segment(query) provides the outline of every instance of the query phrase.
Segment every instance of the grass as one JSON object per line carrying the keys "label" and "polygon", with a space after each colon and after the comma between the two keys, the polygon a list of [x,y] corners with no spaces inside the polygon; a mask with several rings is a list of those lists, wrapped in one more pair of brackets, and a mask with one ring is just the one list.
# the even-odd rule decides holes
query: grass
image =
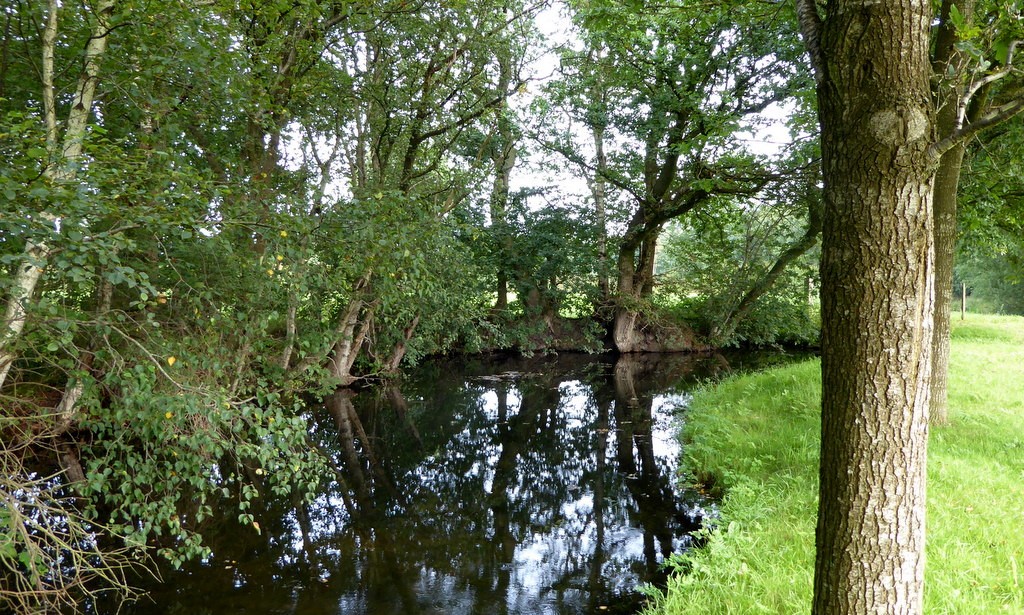
{"label": "grass", "polygon": [[[681,573],[671,578],[667,592],[650,609],[660,615],[787,614],[809,613],[812,589],[817,488],[820,387],[819,363],[814,360],[757,374],[741,376],[701,390],[695,396],[683,430],[686,464],[698,479],[709,479],[724,493],[719,528],[710,533],[707,547],[677,558]],[[1024,613],[1024,318],[969,314],[966,321],[954,321],[950,377],[950,424],[932,428],[929,449],[925,614],[946,615]]]}

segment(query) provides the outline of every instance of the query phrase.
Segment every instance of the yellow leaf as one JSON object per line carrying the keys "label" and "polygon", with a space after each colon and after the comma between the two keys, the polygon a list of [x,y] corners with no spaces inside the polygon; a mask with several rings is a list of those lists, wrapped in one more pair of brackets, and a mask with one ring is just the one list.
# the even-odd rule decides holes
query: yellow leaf
{"label": "yellow leaf", "polygon": [[261,529],[259,523],[253,520],[252,524],[253,528],[257,531],[258,534],[261,534]]}
{"label": "yellow leaf", "polygon": [[167,362],[169,366],[173,366],[177,360],[174,356],[171,356],[167,358]]}

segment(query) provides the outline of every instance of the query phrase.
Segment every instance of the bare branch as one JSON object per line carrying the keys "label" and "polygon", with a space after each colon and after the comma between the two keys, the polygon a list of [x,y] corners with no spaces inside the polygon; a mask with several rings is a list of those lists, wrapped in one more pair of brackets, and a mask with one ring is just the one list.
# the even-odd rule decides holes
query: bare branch
{"label": "bare branch", "polygon": [[971,84],[960,101],[957,118],[957,125],[958,129],[963,126],[967,116],[969,106],[973,98],[979,90],[1005,77],[1011,73],[1013,67],[1012,63],[1015,49],[1019,41],[1015,40],[1009,44],[1006,62],[1001,69],[986,76]]}
{"label": "bare branch", "polygon": [[958,129],[946,137],[931,145],[928,150],[929,155],[936,160],[963,140],[970,138],[983,130],[1000,124],[1010,119],[1024,111],[1024,96],[1019,96],[1009,102],[990,109],[977,120]]}

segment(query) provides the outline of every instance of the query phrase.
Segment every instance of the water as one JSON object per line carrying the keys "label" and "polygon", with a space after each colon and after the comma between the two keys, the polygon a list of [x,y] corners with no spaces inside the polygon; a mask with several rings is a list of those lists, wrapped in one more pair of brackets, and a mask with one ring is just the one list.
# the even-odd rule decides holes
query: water
{"label": "water", "polygon": [[636,587],[664,580],[663,559],[690,546],[690,536],[712,506],[699,493],[681,491],[675,469],[680,449],[675,435],[694,383],[735,369],[738,357],[661,355],[618,358],[566,355],[558,357],[430,363],[396,386],[333,395],[315,414],[312,437],[333,462],[339,476],[307,506],[299,498],[271,503],[256,513],[263,533],[236,525],[230,508],[222,524],[202,530],[214,551],[212,560],[161,574],[164,582],[151,589],[151,597],[122,611],[135,614],[300,614],[304,615],[463,614],[556,615],[636,612],[643,600]]}

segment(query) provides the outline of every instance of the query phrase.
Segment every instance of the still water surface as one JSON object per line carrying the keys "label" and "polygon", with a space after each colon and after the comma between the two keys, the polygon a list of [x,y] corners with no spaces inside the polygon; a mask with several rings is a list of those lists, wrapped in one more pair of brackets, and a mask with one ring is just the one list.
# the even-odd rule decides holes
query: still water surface
{"label": "still water surface", "polygon": [[215,553],[211,561],[162,574],[164,583],[152,588],[151,597],[125,610],[132,614],[248,614],[351,615],[434,614],[557,615],[637,612],[643,598],[635,590],[642,583],[660,583],[664,558],[685,548],[711,506],[700,494],[680,490],[675,466],[681,450],[675,436],[694,383],[755,363],[779,361],[784,356],[656,355],[612,358],[577,355],[524,359],[435,362],[422,366],[398,385],[332,396],[314,415],[312,439],[330,459],[338,475],[310,504],[296,498],[256,511],[263,533],[239,526],[231,518],[202,532]]}

